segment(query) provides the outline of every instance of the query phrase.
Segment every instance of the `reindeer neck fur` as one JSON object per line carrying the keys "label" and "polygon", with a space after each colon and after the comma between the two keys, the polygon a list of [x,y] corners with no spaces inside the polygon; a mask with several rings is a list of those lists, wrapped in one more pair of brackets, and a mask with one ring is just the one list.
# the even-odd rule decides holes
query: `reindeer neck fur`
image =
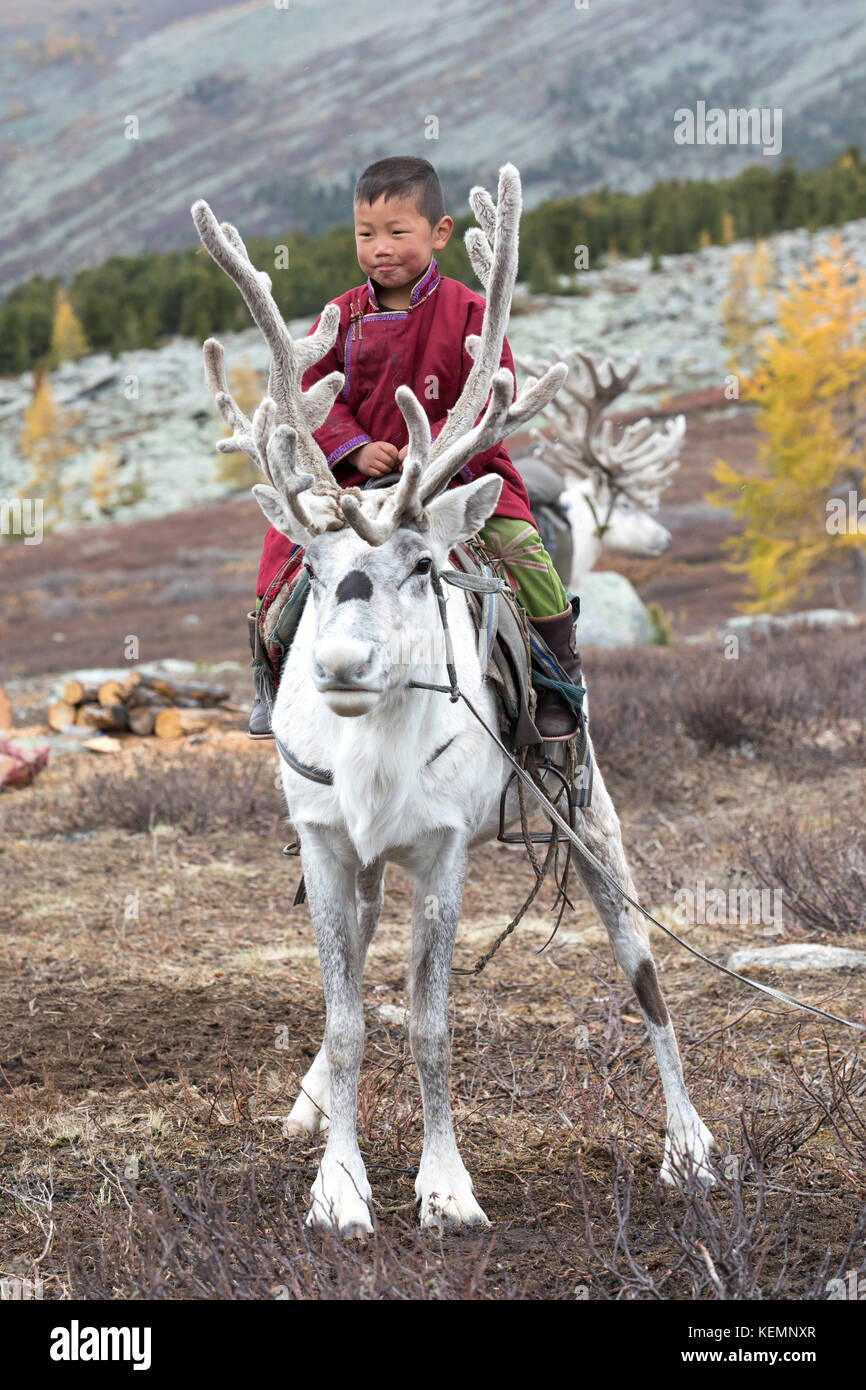
{"label": "reindeer neck fur", "polygon": [[[308,602],[286,661],[273,714],[273,729],[298,759],[332,772],[333,786],[312,783],[283,765],[283,785],[293,823],[312,822],[341,831],[363,864],[393,852],[444,830],[465,832],[468,841],[483,836],[492,823],[505,775],[501,755],[462,703],[452,703],[446,694],[409,687],[409,679],[447,684],[441,641],[441,625],[432,588],[423,609],[424,625],[401,653],[409,659],[394,676],[397,680],[368,713],[349,718],[334,712],[312,678],[319,619],[314,602]],[[492,697],[483,678],[466,594],[448,591],[448,617],[460,685],[489,720],[495,720]],[[346,604],[361,611],[357,620],[363,625],[363,604]]]}
{"label": "reindeer neck fur", "polygon": [[572,588],[577,588],[582,580],[594,567],[602,553],[604,547],[602,538],[596,534],[597,524],[592,508],[593,506],[597,515],[602,502],[590,479],[573,482],[560,496],[559,504],[565,510],[571,531],[572,545],[572,568],[569,582]]}

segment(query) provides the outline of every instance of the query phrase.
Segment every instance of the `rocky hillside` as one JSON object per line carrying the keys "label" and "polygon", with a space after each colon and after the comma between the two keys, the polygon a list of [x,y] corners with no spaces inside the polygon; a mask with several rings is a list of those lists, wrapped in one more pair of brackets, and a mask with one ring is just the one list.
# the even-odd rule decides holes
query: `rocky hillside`
{"label": "rocky hillside", "polygon": [[817,164],[864,137],[860,79],[866,60],[866,16],[859,0],[836,0],[818,11],[810,0],[694,0],[593,0],[581,9],[565,0],[448,0],[395,13],[391,0],[353,0],[351,6],[287,0],[285,6],[212,0],[6,0],[0,20],[0,74],[4,103],[0,213],[0,292],[38,272],[65,274],[115,254],[187,246],[195,240],[188,207],[199,196],[226,208],[248,235],[299,226],[315,231],[344,218],[348,183],[369,160],[398,150],[425,154],[442,169],[451,199],[462,204],[467,187],[510,158],[522,168],[528,200],[606,185],[635,191],[663,177],[721,176],[751,161],[769,163],[759,145],[676,144],[674,114],[677,108],[759,106],[783,111],[781,154]]}
{"label": "rocky hillside", "polygon": [[[119,462],[118,483],[128,489],[138,479],[140,499],[113,512],[116,521],[138,521],[229,497],[232,488],[217,479],[218,456],[213,445],[225,430],[205,386],[200,343],[177,338],[157,351],[129,351],[114,360],[102,353],[63,365],[51,378],[54,400],[63,413],[80,415],[68,432],[76,448],[64,464],[64,480],[70,488],[67,529],[83,522],[106,522],[91,497],[91,479],[100,443],[112,446]],[[622,398],[622,409],[655,407],[663,397],[722,387],[727,369],[721,307],[730,283],[730,260],[745,248],[737,243],[678,257],[663,257],[660,270],[651,274],[648,259],[625,261],[578,276],[584,294],[516,301],[508,338],[516,352],[545,352],[551,342],[565,349],[578,342],[593,352],[611,353],[619,360],[640,351],[644,362],[633,392]],[[20,496],[29,472],[17,444],[33,388],[32,372],[16,378],[0,378],[0,497]],[[767,240],[772,256],[772,281],[764,303],[767,323],[773,320],[772,289],[783,285],[814,252],[826,246],[828,233],[782,232]],[[261,391],[264,395],[267,349],[257,329],[222,336],[230,370],[245,364],[261,372]],[[851,259],[866,266],[866,219],[847,224],[840,233]],[[138,399],[127,399],[126,382],[137,381]],[[290,325],[295,333],[307,332],[308,322]]]}

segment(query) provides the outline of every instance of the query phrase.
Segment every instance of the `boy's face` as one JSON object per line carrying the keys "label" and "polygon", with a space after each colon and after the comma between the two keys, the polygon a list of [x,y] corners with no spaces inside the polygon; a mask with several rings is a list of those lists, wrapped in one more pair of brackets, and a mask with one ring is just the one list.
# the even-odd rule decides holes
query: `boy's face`
{"label": "boy's face", "polygon": [[453,220],[445,215],[434,228],[418,210],[414,198],[386,198],[382,196],[373,203],[355,202],[354,209],[356,247],[359,264],[363,272],[374,279],[387,291],[399,292],[391,298],[401,298],[399,291],[412,285],[428,267],[433,253],[446,245],[453,229]]}

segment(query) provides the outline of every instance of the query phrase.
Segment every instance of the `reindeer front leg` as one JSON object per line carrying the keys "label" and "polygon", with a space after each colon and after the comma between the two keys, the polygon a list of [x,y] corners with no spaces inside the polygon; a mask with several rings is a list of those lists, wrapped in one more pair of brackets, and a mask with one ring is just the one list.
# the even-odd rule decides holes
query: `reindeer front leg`
{"label": "reindeer front leg", "polygon": [[301,838],[303,867],[321,967],[326,1005],[325,1051],[328,1065],[330,1118],[327,1145],[311,1190],[312,1203],[307,1224],[327,1229],[335,1228],[348,1237],[372,1232],[369,1208],[371,1193],[357,1139],[357,1094],[364,1039],[364,1027],[361,980],[365,950],[356,908],[355,883],[358,864],[351,854],[340,855],[314,826],[297,827]]}
{"label": "reindeer front leg", "polygon": [[[330,1090],[327,1051],[324,1042],[302,1081],[300,1091],[284,1127],[284,1134],[290,1138],[315,1135],[326,1130],[330,1123]],[[359,870],[356,879],[356,909],[362,948],[362,964],[377,926],[383,903],[383,862],[379,860]]]}
{"label": "reindeer front leg", "polygon": [[451,963],[462,902],[468,847],[462,835],[446,835],[431,862],[414,870],[415,886],[412,958],[409,984],[410,996],[410,1047],[419,1072],[424,1114],[424,1136],[422,1156],[415,1186],[422,1227],[456,1227],[490,1225],[474,1196],[472,1182],[458,1151],[453,1128],[449,1083],[450,1056],[448,1010]]}

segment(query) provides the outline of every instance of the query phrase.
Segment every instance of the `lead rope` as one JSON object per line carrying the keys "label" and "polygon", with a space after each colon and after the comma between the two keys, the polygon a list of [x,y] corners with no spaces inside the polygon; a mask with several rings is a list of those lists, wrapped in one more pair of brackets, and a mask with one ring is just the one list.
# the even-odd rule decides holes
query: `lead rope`
{"label": "lead rope", "polygon": [[431,572],[431,580],[438,602],[440,618],[443,626],[449,686],[413,681],[408,684],[413,687],[447,693],[452,703],[462,701],[511,765],[520,783],[528,788],[543,808],[549,819],[563,831],[568,839],[595,871],[626,901],[646,919],[690,953],[721,972],[782,1003],[858,1031],[866,1031],[866,1025],[839,1017],[819,1007],[804,1003],[773,987],[756,982],[701,952],[657,919],[623,888],[571,828],[533,779],[519,764],[458,685],[452,644],[447,619],[446,605],[439,574],[434,563]]}

